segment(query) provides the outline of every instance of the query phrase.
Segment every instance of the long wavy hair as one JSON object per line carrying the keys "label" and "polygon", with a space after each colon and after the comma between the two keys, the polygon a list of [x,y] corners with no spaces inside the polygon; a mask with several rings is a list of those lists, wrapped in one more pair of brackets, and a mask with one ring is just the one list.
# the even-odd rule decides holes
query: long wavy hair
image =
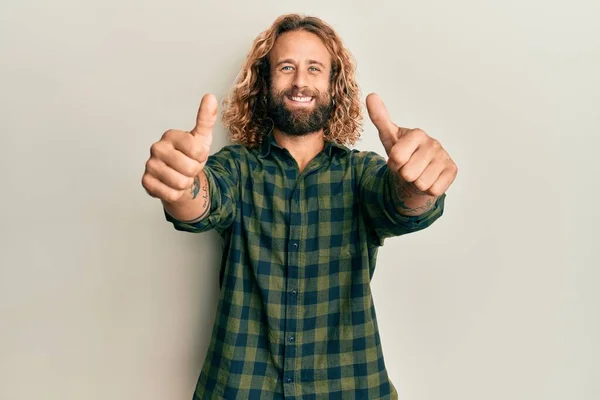
{"label": "long wavy hair", "polygon": [[266,99],[270,86],[270,66],[268,56],[278,37],[284,33],[299,30],[304,30],[315,34],[322,40],[332,57],[330,88],[335,100],[331,116],[324,130],[324,139],[343,145],[354,145],[359,138],[362,131],[362,113],[359,88],[355,76],[356,66],[352,55],[343,45],[337,33],[326,23],[317,17],[305,16],[297,14],[288,14],[279,17],[270,28],[263,32],[255,39],[233,88],[227,99],[223,101],[224,110],[222,116],[222,121],[234,143],[239,143],[248,148],[258,147],[262,142],[264,136],[273,125],[273,121],[267,116],[267,103]]}

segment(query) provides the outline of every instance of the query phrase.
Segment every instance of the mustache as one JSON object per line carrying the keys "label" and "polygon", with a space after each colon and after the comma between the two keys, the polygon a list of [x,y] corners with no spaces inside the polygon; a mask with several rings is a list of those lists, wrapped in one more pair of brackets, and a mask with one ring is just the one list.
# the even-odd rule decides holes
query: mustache
{"label": "mustache", "polygon": [[279,92],[279,96],[296,97],[312,97],[316,98],[321,97],[321,92],[317,90],[313,91],[308,89],[301,90],[292,88],[281,92]]}

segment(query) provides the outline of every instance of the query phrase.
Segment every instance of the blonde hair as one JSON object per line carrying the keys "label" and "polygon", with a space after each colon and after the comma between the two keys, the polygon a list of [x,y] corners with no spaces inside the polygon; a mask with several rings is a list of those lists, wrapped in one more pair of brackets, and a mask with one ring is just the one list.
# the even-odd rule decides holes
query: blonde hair
{"label": "blonde hair", "polygon": [[335,102],[330,118],[324,130],[324,139],[343,145],[354,145],[359,138],[362,130],[362,113],[359,88],[355,76],[356,67],[351,53],[344,47],[340,38],[332,28],[319,18],[294,14],[288,14],[279,17],[270,27],[256,38],[235,83],[234,87],[227,99],[223,101],[224,111],[222,115],[222,121],[229,134],[232,141],[250,148],[258,147],[262,142],[265,130],[273,125],[267,116],[266,109],[267,105],[265,96],[268,92],[270,79],[270,69],[268,56],[278,37],[286,32],[304,30],[315,34],[322,40],[332,56],[331,87]]}

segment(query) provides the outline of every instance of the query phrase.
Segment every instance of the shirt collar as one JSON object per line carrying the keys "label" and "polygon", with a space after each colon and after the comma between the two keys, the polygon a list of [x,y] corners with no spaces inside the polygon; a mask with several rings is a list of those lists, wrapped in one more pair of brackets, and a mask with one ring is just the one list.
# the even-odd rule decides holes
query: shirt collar
{"label": "shirt collar", "polygon": [[[268,156],[273,146],[282,149],[282,147],[277,143],[275,139],[272,130],[265,135],[261,144],[259,154],[259,158],[264,158]],[[343,145],[341,145],[335,142],[326,141],[324,147],[324,151],[328,156],[332,156],[334,151],[338,151],[343,154],[350,152],[349,148]]]}
{"label": "shirt collar", "polygon": [[261,144],[259,155],[260,158],[265,158],[270,152],[272,146],[276,147],[281,148],[278,144],[274,138],[272,131],[268,131],[264,136],[263,140]]}

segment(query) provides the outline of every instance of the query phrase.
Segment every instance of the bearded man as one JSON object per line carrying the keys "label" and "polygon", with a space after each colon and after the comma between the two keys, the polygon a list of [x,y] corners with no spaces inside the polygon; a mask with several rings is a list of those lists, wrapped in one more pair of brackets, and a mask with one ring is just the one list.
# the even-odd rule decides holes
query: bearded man
{"label": "bearded man", "polygon": [[420,129],[401,128],[392,122],[382,101],[373,93],[366,98],[367,113],[378,130],[388,161],[374,152],[349,149],[360,138],[362,119],[360,96],[351,55],[333,29],[321,19],[293,14],[281,16],[255,40],[231,94],[224,102],[222,120],[233,143],[210,155],[213,128],[217,119],[218,102],[213,94],[204,95],[192,131],[169,130],[154,144],[141,182],[148,193],[162,201],[165,217],[179,230],[200,233],[214,228],[222,237],[223,249],[220,271],[220,294],[211,340],[193,399],[397,399],[397,392],[386,371],[370,284],[375,269],[377,252],[386,238],[408,234],[428,227],[443,214],[445,193],[456,177],[457,167],[439,142]]}

